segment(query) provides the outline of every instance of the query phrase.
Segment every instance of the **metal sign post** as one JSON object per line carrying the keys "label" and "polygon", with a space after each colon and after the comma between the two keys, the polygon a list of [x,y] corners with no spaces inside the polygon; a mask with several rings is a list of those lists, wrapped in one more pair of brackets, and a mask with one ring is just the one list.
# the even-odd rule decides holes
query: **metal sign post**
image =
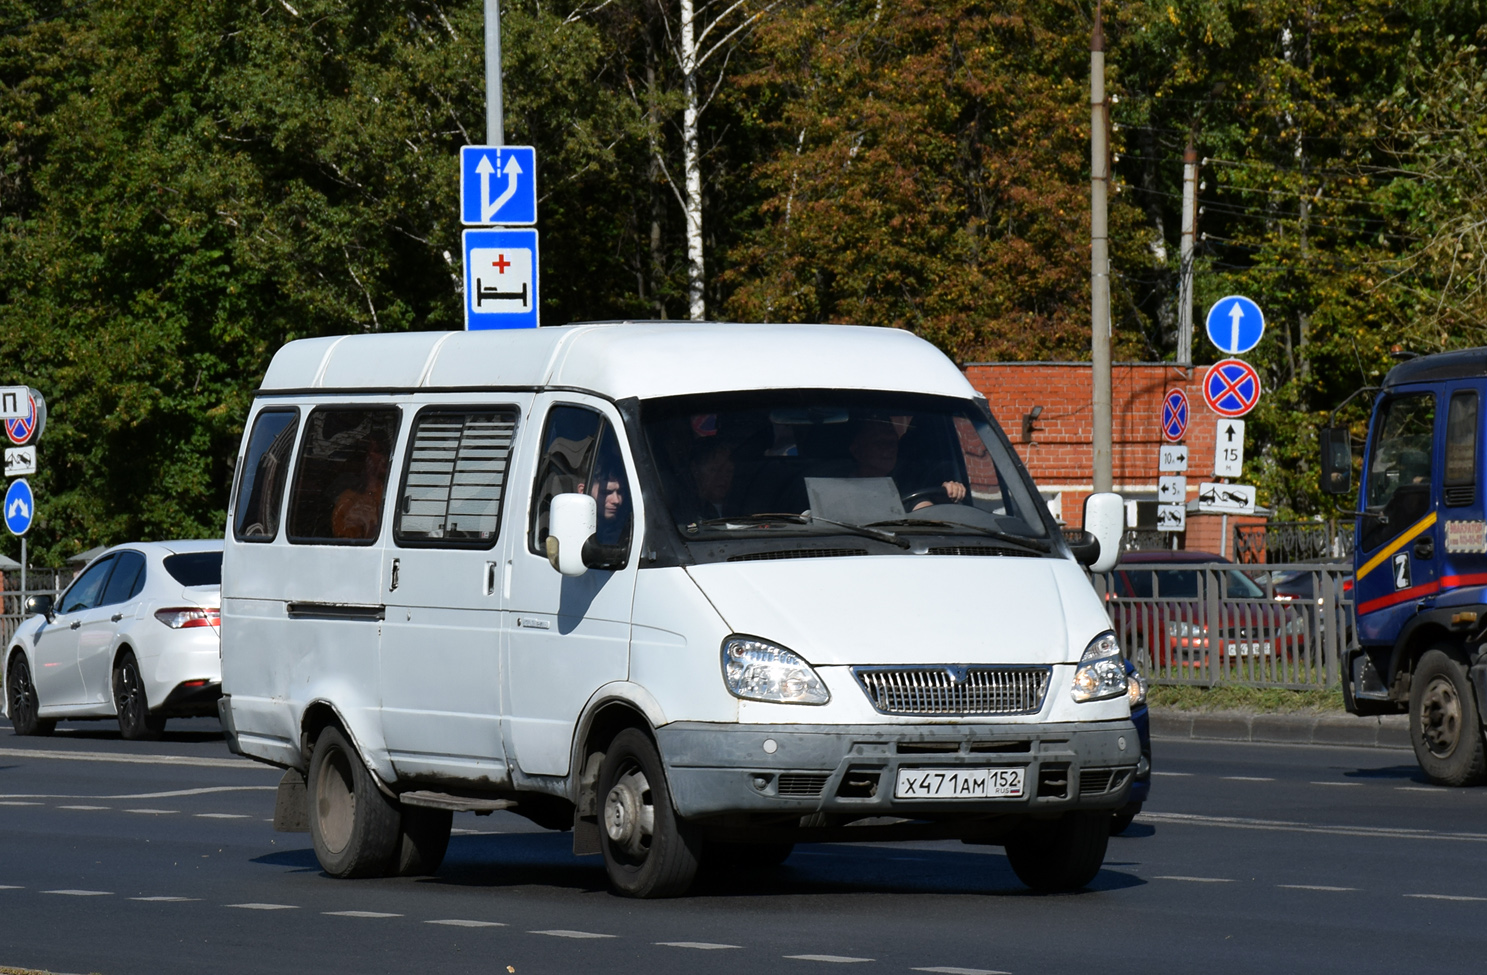
{"label": "metal sign post", "polygon": [[485,59],[487,96],[487,145],[500,146],[504,144],[504,130],[502,84],[502,63],[500,43],[500,25],[499,0],[484,0]]}

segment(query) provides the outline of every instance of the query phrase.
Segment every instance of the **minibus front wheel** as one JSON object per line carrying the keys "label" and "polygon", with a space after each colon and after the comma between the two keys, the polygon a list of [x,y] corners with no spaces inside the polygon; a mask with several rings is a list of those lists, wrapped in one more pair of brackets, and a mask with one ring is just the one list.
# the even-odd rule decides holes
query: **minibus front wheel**
{"label": "minibus front wheel", "polygon": [[1110,811],[1071,811],[1054,820],[1029,820],[1005,842],[1005,851],[1011,867],[1020,880],[1035,892],[1048,893],[1075,891],[1086,887],[1100,871],[1106,851],[1110,832]]}
{"label": "minibus front wheel", "polygon": [[313,748],[307,784],[310,830],[317,859],[325,872],[340,878],[382,876],[388,867],[401,841],[402,824],[398,806],[379,790],[370,773],[340,729],[330,725],[321,731]]}
{"label": "minibus front wheel", "polygon": [[625,896],[648,898],[679,896],[687,891],[697,873],[702,842],[696,832],[677,816],[672,805],[662,763],[652,739],[636,728],[626,728],[618,733],[605,752],[599,778],[601,852],[614,891]]}

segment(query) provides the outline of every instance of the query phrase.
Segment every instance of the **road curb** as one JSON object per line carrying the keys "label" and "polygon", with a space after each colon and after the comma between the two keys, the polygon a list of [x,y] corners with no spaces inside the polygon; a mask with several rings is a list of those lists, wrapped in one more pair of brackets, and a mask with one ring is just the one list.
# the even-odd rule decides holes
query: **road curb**
{"label": "road curb", "polygon": [[1338,745],[1385,748],[1411,748],[1407,715],[1364,717],[1345,714],[1317,713],[1262,713],[1231,711],[1195,712],[1153,708],[1150,712],[1150,725],[1153,738]]}

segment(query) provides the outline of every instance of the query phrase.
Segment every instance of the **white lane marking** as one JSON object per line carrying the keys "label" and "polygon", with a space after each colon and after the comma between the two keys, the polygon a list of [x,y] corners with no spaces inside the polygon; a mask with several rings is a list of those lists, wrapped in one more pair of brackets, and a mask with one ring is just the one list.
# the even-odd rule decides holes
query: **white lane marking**
{"label": "white lane marking", "polygon": [[134,808],[123,810],[127,813],[151,815],[159,815],[176,814],[178,810],[147,808]]}
{"label": "white lane marking", "polygon": [[29,758],[82,761],[96,761],[126,764],[148,764],[222,768],[263,769],[264,765],[250,760],[210,758],[178,755],[145,755],[82,751],[34,749],[0,748],[0,757]]}
{"label": "white lane marking", "polygon": [[1453,895],[1435,894],[1424,894],[1417,893],[1402,895],[1408,898],[1466,902],[1478,902],[1487,901],[1487,897]]}
{"label": "white lane marking", "polygon": [[34,801],[0,801],[0,806],[40,806],[42,803]]}
{"label": "white lane marking", "polygon": [[142,897],[134,897],[128,898],[133,901],[148,902],[173,903],[194,902],[200,899],[180,896],[144,896]]}
{"label": "white lane marking", "polygon": [[1224,883],[1235,882],[1230,878],[1198,877],[1194,876],[1166,875],[1164,876],[1157,876],[1152,879],[1200,883]]}
{"label": "white lane marking", "polygon": [[91,890],[75,889],[60,889],[56,890],[41,891],[45,894],[50,894],[72,896],[104,896],[111,895],[113,892]]}
{"label": "white lane marking", "polygon": [[1440,787],[1414,786],[1397,786],[1394,791],[1400,791],[1423,792],[1445,794],[1451,791]]}
{"label": "white lane marking", "polygon": [[1005,971],[975,969],[945,966],[939,967],[925,967],[911,969],[914,971],[930,973],[938,973],[938,975],[1011,975]]}
{"label": "white lane marking", "polygon": [[94,811],[98,810],[107,810],[111,807],[94,805],[60,805],[55,808],[66,810]]}
{"label": "white lane marking", "polygon": [[194,818],[227,819],[251,818],[246,814],[209,813],[194,814]]}
{"label": "white lane marking", "polygon": [[255,791],[276,791],[277,786],[220,786],[158,792],[117,795],[62,795],[40,794],[18,794],[0,795],[0,799],[81,799],[104,800],[137,800],[180,797],[230,792]]}
{"label": "white lane marking", "polygon": [[1246,776],[1224,776],[1223,779],[1227,781],[1265,782],[1272,782],[1276,780],[1272,777]]}
{"label": "white lane marking", "polygon": [[702,950],[735,949],[741,948],[741,946],[728,944],[684,941],[677,942],[657,942],[656,945],[683,948]]}
{"label": "white lane marking", "polygon": [[1156,770],[1155,770],[1151,774],[1155,776],[1172,777],[1191,777],[1193,773]]}
{"label": "white lane marking", "polygon": [[1313,781],[1308,784],[1320,786],[1343,787],[1359,787],[1362,783],[1352,782]]}
{"label": "white lane marking", "polygon": [[332,911],[322,912],[324,915],[357,918],[370,918],[375,919],[401,917],[405,915],[394,913],[379,912],[367,911],[348,910],[346,911]]}
{"label": "white lane marking", "polygon": [[617,937],[614,935],[563,929],[553,929],[551,930],[539,930],[531,931],[527,933],[557,937],[575,939],[589,939],[612,938]]}
{"label": "white lane marking", "polygon": [[0,885],[0,890],[17,890],[26,889],[22,886],[16,885]]}
{"label": "white lane marking", "polygon": [[788,959],[812,961],[831,963],[864,963],[876,961],[870,958],[822,954],[802,954],[800,955],[790,955],[782,956]]}
{"label": "white lane marking", "polygon": [[1288,821],[1277,821],[1228,817],[1214,817],[1191,814],[1143,812],[1141,816],[1143,822],[1269,831],[1279,831],[1376,838],[1400,838],[1470,842],[1487,842],[1487,833],[1443,833],[1414,829],[1317,825]]}
{"label": "white lane marking", "polygon": [[270,911],[277,910],[298,909],[297,905],[249,902],[250,903],[229,904],[225,907],[253,910],[261,910]]}
{"label": "white lane marking", "polygon": [[483,921],[464,919],[437,919],[424,922],[426,923],[440,925],[475,928],[478,927],[503,927],[507,925],[500,922]]}
{"label": "white lane marking", "polygon": [[1277,888],[1329,892],[1350,892],[1357,891],[1359,888],[1322,885],[1284,884],[1278,884]]}

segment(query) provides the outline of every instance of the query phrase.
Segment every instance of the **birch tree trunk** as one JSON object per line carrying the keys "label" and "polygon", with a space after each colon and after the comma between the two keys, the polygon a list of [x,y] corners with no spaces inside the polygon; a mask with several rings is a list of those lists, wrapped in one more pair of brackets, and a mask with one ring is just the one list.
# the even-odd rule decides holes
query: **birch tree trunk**
{"label": "birch tree trunk", "polygon": [[698,89],[698,59],[693,0],[680,0],[681,22],[679,26],[680,67],[684,83],[683,147],[685,191],[683,203],[685,213],[688,262],[688,303],[690,320],[700,321],[706,318],[704,296],[705,274],[702,221],[702,194],[698,127],[700,112]]}

